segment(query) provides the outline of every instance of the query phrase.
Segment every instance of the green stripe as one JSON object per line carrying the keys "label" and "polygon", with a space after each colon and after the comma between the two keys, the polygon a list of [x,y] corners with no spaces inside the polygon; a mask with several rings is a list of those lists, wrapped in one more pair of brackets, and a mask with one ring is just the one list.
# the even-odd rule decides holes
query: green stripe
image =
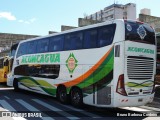
{"label": "green stripe", "polygon": [[108,56],[100,66],[97,70],[94,70],[96,71],[92,73],[94,74],[92,74],[82,82],[77,85],[78,87],[83,88],[91,85],[97,82],[106,76],[108,75],[106,74],[109,74],[113,69],[114,55],[114,50],[112,49]]}
{"label": "green stripe", "polygon": [[17,79],[19,80],[19,81],[28,87],[39,87],[44,90],[44,91],[50,95],[56,95],[56,88],[44,80],[36,80],[30,77],[21,77]]}
{"label": "green stripe", "polygon": [[129,87],[133,87],[137,88],[148,87],[152,87],[154,83],[153,81],[149,80],[141,83],[129,82],[128,82],[125,84]]}

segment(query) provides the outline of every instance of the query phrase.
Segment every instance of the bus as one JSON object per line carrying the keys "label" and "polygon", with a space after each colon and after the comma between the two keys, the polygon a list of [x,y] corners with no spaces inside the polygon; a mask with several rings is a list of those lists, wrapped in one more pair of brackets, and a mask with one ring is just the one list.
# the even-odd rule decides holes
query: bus
{"label": "bus", "polygon": [[148,24],[136,21],[118,19],[96,24],[65,31],[41,37],[29,39],[21,42],[18,45],[13,64],[14,78],[11,82],[15,91],[19,91],[22,89],[56,97],[62,103],[66,103],[69,101],[73,106],[78,107],[84,103],[85,104],[98,107],[112,107],[141,106],[153,101],[155,91],[154,90],[156,69],[156,38],[154,29]]}
{"label": "bus", "polygon": [[[8,59],[9,64],[8,67],[7,81],[7,86],[8,86],[12,85],[8,82],[10,81],[14,81],[12,80],[13,78],[13,71],[12,73],[13,62],[15,54],[18,44],[17,42],[16,44],[12,45],[10,51]],[[9,81],[9,79],[10,79],[10,80]]]}
{"label": "bus", "polygon": [[8,58],[10,57],[6,56],[5,57],[1,57],[0,60],[0,83],[6,83],[7,81],[8,68],[9,64]]}
{"label": "bus", "polygon": [[156,73],[156,84],[160,85],[160,33],[158,33],[156,34],[157,42],[157,60]]}

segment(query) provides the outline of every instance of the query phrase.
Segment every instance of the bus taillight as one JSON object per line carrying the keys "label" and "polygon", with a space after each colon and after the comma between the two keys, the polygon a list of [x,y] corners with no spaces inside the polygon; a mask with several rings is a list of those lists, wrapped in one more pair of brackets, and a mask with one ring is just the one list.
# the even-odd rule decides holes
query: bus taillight
{"label": "bus taillight", "polygon": [[5,72],[4,74],[4,78],[7,78],[7,73]]}
{"label": "bus taillight", "polygon": [[125,89],[124,80],[124,74],[121,74],[119,77],[117,85],[116,92],[122,95],[127,96]]}

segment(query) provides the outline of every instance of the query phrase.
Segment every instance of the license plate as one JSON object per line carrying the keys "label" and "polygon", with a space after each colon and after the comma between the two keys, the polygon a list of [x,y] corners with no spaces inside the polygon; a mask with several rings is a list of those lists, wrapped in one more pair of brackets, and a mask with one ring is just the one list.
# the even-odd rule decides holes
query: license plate
{"label": "license plate", "polygon": [[143,102],[143,99],[141,97],[139,100],[138,98],[138,102]]}

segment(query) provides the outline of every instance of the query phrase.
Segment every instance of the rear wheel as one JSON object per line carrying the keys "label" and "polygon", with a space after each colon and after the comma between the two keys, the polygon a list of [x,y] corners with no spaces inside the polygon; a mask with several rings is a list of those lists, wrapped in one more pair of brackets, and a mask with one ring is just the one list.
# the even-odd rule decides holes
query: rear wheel
{"label": "rear wheel", "polygon": [[14,91],[18,92],[19,90],[18,84],[18,80],[16,79],[14,79],[13,83]]}
{"label": "rear wheel", "polygon": [[67,93],[66,88],[65,86],[60,86],[57,91],[57,97],[60,102],[64,104],[66,104],[68,101]]}
{"label": "rear wheel", "polygon": [[82,91],[78,88],[73,88],[71,91],[70,95],[71,103],[74,107],[82,107],[83,103],[83,98]]}

